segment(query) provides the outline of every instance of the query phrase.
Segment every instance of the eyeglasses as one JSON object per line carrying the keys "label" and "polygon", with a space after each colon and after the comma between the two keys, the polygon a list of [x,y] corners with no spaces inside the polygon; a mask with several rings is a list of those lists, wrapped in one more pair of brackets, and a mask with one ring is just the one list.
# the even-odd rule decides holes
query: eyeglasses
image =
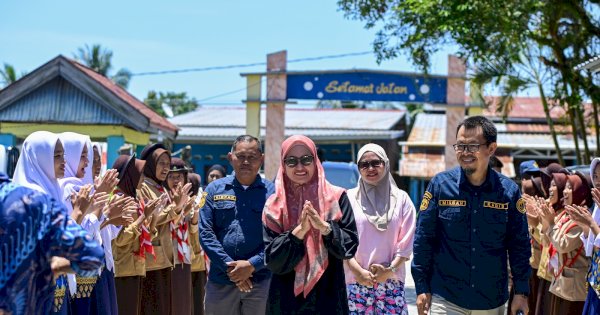
{"label": "eyeglasses", "polygon": [[234,154],[238,160],[243,161],[241,162],[247,161],[251,163],[256,161],[260,159],[260,157],[253,155],[248,155],[248,156],[235,153]]}
{"label": "eyeglasses", "polygon": [[453,147],[456,152],[465,152],[474,153],[479,151],[480,150],[480,146],[485,145],[487,145],[487,143],[482,143],[484,144],[454,144]]}
{"label": "eyeglasses", "polygon": [[285,165],[291,168],[295,167],[300,163],[305,166],[308,166],[312,164],[314,160],[314,156],[310,155],[305,155],[300,157],[290,156],[285,159],[284,160]]}
{"label": "eyeglasses", "polygon": [[367,169],[370,167],[377,168],[384,164],[384,161],[382,160],[372,160],[370,161],[366,161],[358,162],[357,165],[359,169]]}

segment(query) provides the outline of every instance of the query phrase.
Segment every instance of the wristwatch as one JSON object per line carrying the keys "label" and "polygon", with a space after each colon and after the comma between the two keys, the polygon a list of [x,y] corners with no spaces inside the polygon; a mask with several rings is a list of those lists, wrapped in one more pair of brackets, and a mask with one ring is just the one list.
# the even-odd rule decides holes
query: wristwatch
{"label": "wristwatch", "polygon": [[387,267],[394,273],[396,273],[397,269],[397,267],[392,266],[391,262],[390,265]]}
{"label": "wristwatch", "polygon": [[332,232],[331,224],[328,224],[327,227],[324,232],[320,233],[325,236]]}

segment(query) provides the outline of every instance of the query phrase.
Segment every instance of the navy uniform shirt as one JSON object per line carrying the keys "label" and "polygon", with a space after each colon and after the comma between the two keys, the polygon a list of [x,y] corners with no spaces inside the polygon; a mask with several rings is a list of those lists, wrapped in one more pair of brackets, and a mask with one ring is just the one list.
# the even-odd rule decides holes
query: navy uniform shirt
{"label": "navy uniform shirt", "polygon": [[238,260],[247,260],[254,266],[255,270],[251,280],[257,282],[270,277],[270,272],[265,268],[264,257],[264,243],[262,237],[262,214],[265,202],[274,191],[273,183],[257,175],[256,181],[245,189],[234,176],[228,176],[215,181],[208,185],[203,195],[204,204],[200,212],[200,241],[203,248],[210,260],[211,268],[209,275],[209,280],[221,284],[233,284],[227,275],[227,262]]}
{"label": "navy uniform shirt", "polygon": [[508,298],[507,254],[508,254],[516,294],[529,294],[528,279],[531,271],[529,261],[531,254],[525,211],[525,201],[521,199],[519,187],[511,180],[489,168],[485,182],[477,187],[470,184],[461,168],[457,167],[438,174],[432,179],[424,195],[419,214],[414,244],[414,257],[411,270],[415,282],[417,294],[428,293],[436,294],[461,307],[473,310],[483,310],[496,308],[504,304]]}

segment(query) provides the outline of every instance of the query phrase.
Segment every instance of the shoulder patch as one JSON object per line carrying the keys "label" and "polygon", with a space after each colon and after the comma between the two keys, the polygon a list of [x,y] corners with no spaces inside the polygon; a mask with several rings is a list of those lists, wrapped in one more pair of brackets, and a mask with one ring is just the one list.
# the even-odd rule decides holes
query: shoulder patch
{"label": "shoulder patch", "polygon": [[488,201],[484,201],[483,206],[489,208],[491,208],[499,210],[508,210],[508,207],[509,203],[500,203]]}
{"label": "shoulder patch", "polygon": [[202,196],[199,202],[198,207],[199,208],[205,207],[204,206],[206,202],[206,197],[208,194],[207,192],[203,192],[202,195]]}
{"label": "shoulder patch", "polygon": [[516,205],[517,210],[523,214],[527,213],[526,212],[526,202],[524,198],[520,198],[517,202]]}
{"label": "shoulder patch", "polygon": [[236,196],[234,195],[216,195],[213,197],[213,201],[227,200],[230,201],[236,201]]}
{"label": "shoulder patch", "polygon": [[441,206],[466,206],[466,200],[439,200],[438,205]]}
{"label": "shoulder patch", "polygon": [[420,211],[424,211],[428,208],[430,200],[431,200],[432,196],[432,195],[430,192],[426,191],[423,196],[422,202],[420,206]]}

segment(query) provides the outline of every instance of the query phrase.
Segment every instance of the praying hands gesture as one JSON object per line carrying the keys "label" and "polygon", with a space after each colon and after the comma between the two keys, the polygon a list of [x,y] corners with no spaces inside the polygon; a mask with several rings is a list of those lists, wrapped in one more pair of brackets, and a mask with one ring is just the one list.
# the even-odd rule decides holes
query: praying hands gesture
{"label": "praying hands gesture", "polygon": [[291,231],[293,235],[300,239],[304,239],[305,235],[309,232],[312,227],[320,231],[322,235],[327,235],[331,232],[331,228],[330,224],[323,220],[318,213],[313,207],[311,202],[307,200],[304,204],[299,220],[299,224],[296,228]]}

